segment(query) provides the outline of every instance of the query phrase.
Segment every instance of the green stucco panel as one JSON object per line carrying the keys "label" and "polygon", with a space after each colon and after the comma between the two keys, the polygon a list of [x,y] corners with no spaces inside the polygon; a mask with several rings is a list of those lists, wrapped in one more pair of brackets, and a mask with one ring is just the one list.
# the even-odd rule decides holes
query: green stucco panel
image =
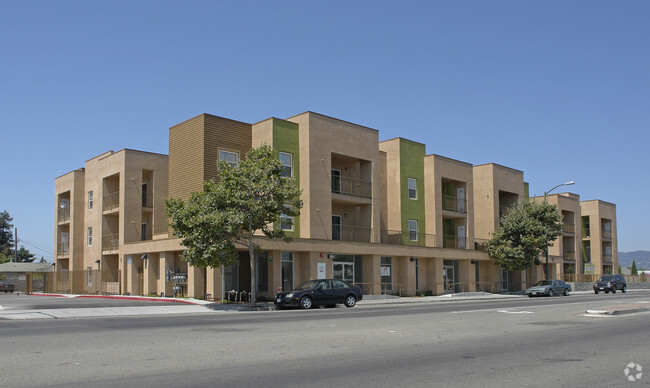
{"label": "green stucco panel", "polygon": [[[299,126],[298,124],[275,118],[273,120],[273,148],[278,152],[283,152],[292,154],[293,167],[293,178],[298,186],[300,188],[299,140]],[[293,220],[294,231],[286,231],[286,234],[291,237],[296,238],[300,237],[300,216],[296,216]]]}
{"label": "green stucco panel", "polygon": [[[422,246],[426,245],[426,226],[425,224],[424,159],[426,151],[425,145],[404,139],[400,139],[400,172],[402,223],[402,237],[405,245],[415,245]],[[409,220],[418,220],[418,241],[410,241],[408,237],[409,233]],[[417,199],[410,199],[408,196],[408,178],[413,178],[417,180]]]}

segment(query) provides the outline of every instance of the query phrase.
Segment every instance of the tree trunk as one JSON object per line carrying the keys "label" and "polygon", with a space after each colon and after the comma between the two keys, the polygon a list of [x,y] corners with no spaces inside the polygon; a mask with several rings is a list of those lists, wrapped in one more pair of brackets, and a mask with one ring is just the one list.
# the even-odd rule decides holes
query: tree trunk
{"label": "tree trunk", "polygon": [[249,220],[249,250],[250,262],[251,284],[251,291],[250,304],[251,310],[256,304],[256,268],[255,264],[256,264],[254,248],[253,243],[253,234],[251,222]]}

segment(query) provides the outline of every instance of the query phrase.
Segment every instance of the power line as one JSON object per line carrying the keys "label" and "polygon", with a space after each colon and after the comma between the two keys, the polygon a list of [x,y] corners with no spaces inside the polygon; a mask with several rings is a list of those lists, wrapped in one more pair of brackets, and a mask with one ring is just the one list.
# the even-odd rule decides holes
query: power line
{"label": "power line", "polygon": [[18,241],[33,248],[34,249],[41,251],[49,255],[49,257],[53,257],[53,252],[50,251],[42,248],[38,246],[34,243],[23,239],[18,239]]}

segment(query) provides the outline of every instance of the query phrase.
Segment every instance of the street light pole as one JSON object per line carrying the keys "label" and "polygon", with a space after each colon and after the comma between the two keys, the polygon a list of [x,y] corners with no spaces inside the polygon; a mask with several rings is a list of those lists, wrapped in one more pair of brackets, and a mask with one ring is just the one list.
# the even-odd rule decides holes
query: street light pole
{"label": "street light pole", "polygon": [[[573,181],[569,181],[555,186],[549,190],[544,193],[544,202],[546,205],[547,201],[547,195],[553,191],[555,189],[562,186],[574,185],[576,183]],[[545,259],[546,263],[545,276],[545,280],[548,280],[549,268],[548,242],[545,249]],[[533,273],[534,271],[534,265],[533,267]]]}

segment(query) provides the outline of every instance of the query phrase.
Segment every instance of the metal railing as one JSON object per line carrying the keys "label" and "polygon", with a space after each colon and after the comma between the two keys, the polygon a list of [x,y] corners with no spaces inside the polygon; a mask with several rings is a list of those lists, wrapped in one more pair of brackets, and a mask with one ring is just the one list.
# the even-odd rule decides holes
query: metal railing
{"label": "metal railing", "polygon": [[338,225],[334,224],[332,230],[332,240],[352,242],[370,242],[372,228],[368,227],[349,225]]}
{"label": "metal railing", "polygon": [[102,249],[103,251],[112,250],[117,250],[119,247],[119,234],[108,234],[102,236]]}
{"label": "metal railing", "polygon": [[479,239],[475,238],[474,241],[474,249],[480,251],[485,251],[486,249],[486,244],[488,240],[486,239]]}
{"label": "metal railing", "polygon": [[103,196],[103,203],[102,207],[104,211],[108,211],[113,210],[119,208],[119,191],[115,191],[117,192],[110,193]]}
{"label": "metal railing", "polygon": [[608,263],[612,263],[612,254],[602,254],[602,256],[603,262]]}
{"label": "metal railing", "polygon": [[44,274],[44,283],[43,288],[44,292],[55,293],[97,294],[120,294],[120,282],[115,280],[120,279],[120,271],[112,272],[94,269],[94,270],[57,271]]}
{"label": "metal railing", "polygon": [[331,189],[332,193],[368,198],[372,198],[372,185],[371,181],[339,176],[332,176]]}
{"label": "metal railing", "polygon": [[564,260],[569,260],[574,261],[575,259],[575,251],[571,250],[564,250],[563,255]]}
{"label": "metal railing", "polygon": [[585,238],[589,238],[590,236],[590,229],[589,227],[585,227],[584,229],[584,233],[582,237]]}
{"label": "metal railing", "polygon": [[575,234],[575,226],[572,224],[564,223],[563,226],[563,232],[569,234]]}
{"label": "metal railing", "polygon": [[355,282],[354,284],[361,287],[364,295],[393,295],[402,296],[403,284],[399,283],[387,283],[383,282],[379,283],[369,282]]}
{"label": "metal railing", "polygon": [[57,245],[57,255],[60,256],[65,256],[69,255],[69,242],[59,242]]}
{"label": "metal railing", "polygon": [[390,230],[381,230],[381,243],[391,245],[405,245],[420,246],[435,247],[435,235],[433,234],[419,233],[406,231]]}
{"label": "metal railing", "polygon": [[604,239],[611,239],[612,237],[612,232],[607,230],[602,230],[601,233],[601,238]]}
{"label": "metal railing", "polygon": [[64,222],[69,220],[70,218],[70,208],[68,207],[63,208],[59,209],[58,214],[58,222]]}
{"label": "metal railing", "polygon": [[444,235],[443,238],[443,247],[446,248],[463,249],[467,249],[467,240],[465,237],[461,237],[453,235]]}
{"label": "metal railing", "polygon": [[463,198],[453,196],[443,195],[442,198],[442,209],[445,210],[457,212],[462,213],[467,213],[466,204],[466,200]]}

